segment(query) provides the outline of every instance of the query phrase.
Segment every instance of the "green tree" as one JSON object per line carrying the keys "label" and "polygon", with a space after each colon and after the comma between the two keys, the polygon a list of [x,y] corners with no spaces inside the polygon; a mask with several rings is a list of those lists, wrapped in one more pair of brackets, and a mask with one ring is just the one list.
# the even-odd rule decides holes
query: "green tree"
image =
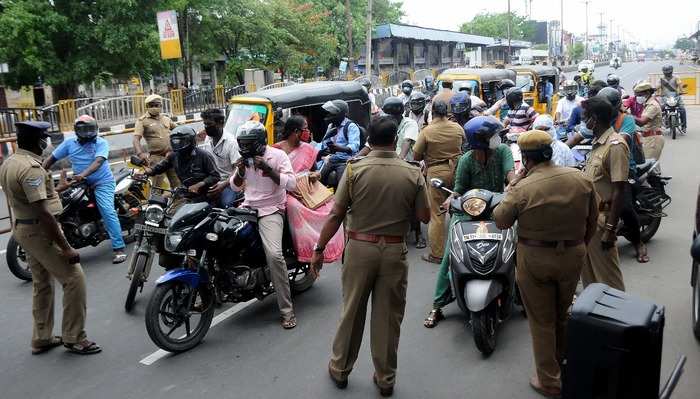
{"label": "green tree", "polygon": [[569,48],[569,57],[574,60],[579,60],[582,58],[584,51],[584,45],[579,42],[575,42],[573,46]]}
{"label": "green tree", "polygon": [[695,43],[690,39],[683,37],[682,38],[678,38],[674,46],[675,49],[686,50],[691,50],[695,48]]}
{"label": "green tree", "polygon": [[[503,38],[507,37],[508,23],[508,13],[495,13],[483,12],[476,15],[471,21],[463,23],[460,28],[460,32],[490,37]],[[512,18],[511,27],[511,39],[524,40],[533,41],[535,30],[534,23],[514,13],[511,13]]]}
{"label": "green tree", "polygon": [[90,82],[99,75],[112,75],[118,78],[125,78],[138,72],[147,77],[162,70],[164,66],[158,54],[158,35],[155,26],[155,15],[154,2],[147,0],[55,0],[50,2],[39,0],[17,0],[3,3],[4,7],[0,13],[0,58],[9,64],[10,72],[6,77],[6,82],[12,87],[35,84],[39,79],[52,86],[57,99],[74,98],[79,84]]}

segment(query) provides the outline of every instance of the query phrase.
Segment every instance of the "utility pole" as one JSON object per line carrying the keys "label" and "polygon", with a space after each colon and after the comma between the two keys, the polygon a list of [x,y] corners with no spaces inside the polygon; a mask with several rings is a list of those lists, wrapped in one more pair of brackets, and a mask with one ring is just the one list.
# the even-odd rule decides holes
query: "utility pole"
{"label": "utility pole", "polygon": [[589,13],[589,6],[590,0],[586,0],[584,1],[586,10],[585,11],[585,22],[586,26],[585,33],[585,59],[589,59],[589,19],[588,21]]}
{"label": "utility pole", "polygon": [[564,41],[564,14],[563,7],[564,1],[560,0],[560,53],[562,65],[564,62],[564,45],[563,47]]}
{"label": "utility pole", "polygon": [[603,17],[604,13],[603,12],[599,12],[600,19],[600,23],[598,27],[599,33],[598,37],[598,41],[600,48],[601,55],[607,53],[607,50],[604,51],[603,44],[604,40],[604,36],[603,32],[605,28],[604,24],[603,23]]}
{"label": "utility pole", "polygon": [[507,0],[507,4],[508,6],[507,10],[508,16],[507,30],[508,46],[508,52],[505,58],[505,62],[506,64],[510,64],[511,52],[511,29],[512,17],[511,13],[510,0]]}
{"label": "utility pole", "polygon": [[[608,30],[609,28],[609,35],[608,33],[609,39],[609,43],[613,43],[613,23],[614,19],[611,18],[609,21],[609,25]],[[614,46],[613,44],[613,48],[614,50]]]}
{"label": "utility pole", "polygon": [[348,52],[348,60],[346,74],[350,73],[354,70],[353,61],[353,49],[352,26],[352,16],[350,6],[350,0],[345,0],[345,13],[347,30]]}
{"label": "utility pole", "polygon": [[366,47],[366,60],[365,58],[366,66],[366,75],[371,78],[372,58],[372,33],[373,29],[372,24],[372,0],[368,0],[367,24]]}

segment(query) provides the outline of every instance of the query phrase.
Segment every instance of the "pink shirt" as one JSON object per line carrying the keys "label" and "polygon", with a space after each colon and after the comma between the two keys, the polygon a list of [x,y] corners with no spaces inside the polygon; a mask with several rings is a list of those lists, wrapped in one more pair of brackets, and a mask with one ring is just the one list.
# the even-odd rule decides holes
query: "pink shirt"
{"label": "pink shirt", "polygon": [[[265,161],[271,168],[279,173],[280,177],[280,185],[276,184],[270,177],[264,176],[262,170],[257,169],[253,166],[246,166],[245,183],[245,199],[242,206],[258,210],[258,217],[266,216],[286,209],[287,191],[294,191],[296,187],[296,178],[289,158],[285,152],[279,149],[268,146],[263,157]],[[242,191],[243,187],[235,185],[234,180],[236,173],[230,177],[230,184],[234,191]]]}

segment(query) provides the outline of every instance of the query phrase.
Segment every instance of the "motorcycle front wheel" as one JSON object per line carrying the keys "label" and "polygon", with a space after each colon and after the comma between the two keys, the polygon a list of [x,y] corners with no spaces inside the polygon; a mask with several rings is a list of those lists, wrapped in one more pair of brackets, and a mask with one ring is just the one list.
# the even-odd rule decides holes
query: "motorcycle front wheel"
{"label": "motorcycle front wheel", "polygon": [[695,278],[692,285],[693,290],[692,297],[692,327],[694,335],[697,340],[700,340],[700,272],[696,269],[700,266],[697,262],[693,262],[693,266]]}
{"label": "motorcycle front wheel", "polygon": [[497,318],[493,303],[480,312],[471,312],[471,322],[475,345],[482,355],[486,357],[492,354],[496,346],[496,338]]}
{"label": "motorcycle front wheel", "polygon": [[293,294],[298,294],[302,293],[306,291],[312,287],[315,281],[313,277],[310,272],[310,264],[300,264],[302,265],[297,265],[292,268],[288,268],[288,272],[290,283],[290,287]]}
{"label": "motorcycle front wheel", "polygon": [[192,287],[183,281],[170,281],[170,282],[157,286],[148,304],[145,319],[147,332],[152,341],[161,349],[174,353],[187,351],[200,343],[207,333],[211,325],[214,313],[213,294],[206,286]]}
{"label": "motorcycle front wheel", "polygon": [[27,254],[12,235],[8,242],[6,250],[6,259],[10,272],[16,277],[25,281],[32,281],[32,272],[27,260]]}
{"label": "motorcycle front wheel", "polygon": [[135,298],[138,290],[143,287],[146,279],[145,273],[145,269],[148,259],[148,255],[142,253],[138,253],[134,262],[134,269],[131,278],[130,284],[125,303],[125,308],[126,312],[130,312],[133,308],[135,302]]}

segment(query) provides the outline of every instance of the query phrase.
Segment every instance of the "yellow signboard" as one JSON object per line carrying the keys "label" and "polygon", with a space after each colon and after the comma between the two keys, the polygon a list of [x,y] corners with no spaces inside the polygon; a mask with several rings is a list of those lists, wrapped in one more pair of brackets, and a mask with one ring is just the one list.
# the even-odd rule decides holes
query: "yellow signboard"
{"label": "yellow signboard", "polygon": [[182,57],[181,47],[179,38],[179,34],[177,22],[177,13],[173,10],[158,12],[157,15],[157,21],[159,33],[161,54],[161,59],[177,59]]}

